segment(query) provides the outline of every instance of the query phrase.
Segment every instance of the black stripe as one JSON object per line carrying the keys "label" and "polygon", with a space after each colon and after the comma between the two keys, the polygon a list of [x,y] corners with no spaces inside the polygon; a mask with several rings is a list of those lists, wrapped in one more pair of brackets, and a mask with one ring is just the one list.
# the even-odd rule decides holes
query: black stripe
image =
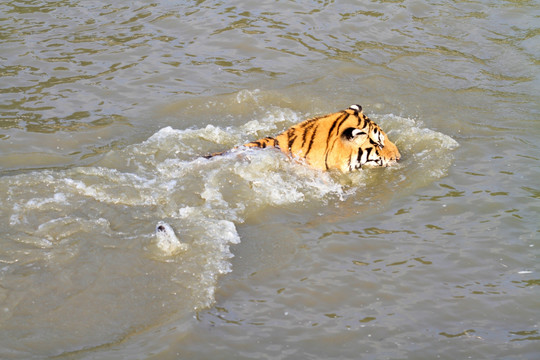
{"label": "black stripe", "polygon": [[363,128],[366,126],[368,121],[371,122],[371,120],[366,116],[364,114],[362,118],[359,114],[358,119],[358,127]]}
{"label": "black stripe", "polygon": [[313,123],[319,118],[312,118],[314,119],[310,119],[303,122],[298,125],[299,128],[304,128],[308,126],[309,125],[313,125]]}
{"label": "black stripe", "polygon": [[366,159],[366,163],[370,161],[370,156],[373,148],[370,147],[366,149],[367,153]]}
{"label": "black stripe", "polygon": [[327,142],[336,126],[337,123],[345,118],[346,119],[350,114],[346,113],[348,112],[343,112],[345,113],[339,118],[335,120],[330,129],[327,136]]}
{"label": "black stripe", "polygon": [[360,148],[358,148],[357,163],[357,165],[360,169],[361,167],[361,159],[363,154],[363,150]]}
{"label": "black stripe", "polygon": [[263,139],[265,141],[263,145],[263,148],[266,148],[268,146],[275,146],[276,144],[276,139],[272,137],[267,137]]}
{"label": "black stripe", "polygon": [[[326,140],[325,157],[325,164],[326,170],[329,170],[327,161],[328,159],[328,155],[330,151],[329,148],[329,140],[331,137],[333,131],[338,123],[339,121],[340,125],[346,119],[350,116],[350,114],[344,111],[341,117],[335,120],[332,125],[329,131],[328,132]],[[333,145],[334,145],[336,140],[335,138]]]}
{"label": "black stripe", "polygon": [[[339,139],[339,137],[335,137],[331,147],[330,146],[329,150],[327,145],[325,160],[325,164],[327,171],[329,167],[328,166],[327,161],[329,153],[332,151],[335,144]],[[327,144],[328,146],[328,141]]]}
{"label": "black stripe", "polygon": [[311,121],[310,120],[309,124],[302,126],[304,132],[302,136],[302,141],[301,148],[303,148],[307,140],[307,135],[310,129],[311,130],[315,124]]}
{"label": "black stripe", "polygon": [[349,113],[345,111],[343,111],[343,115],[341,115],[341,117],[336,119],[328,131],[328,135],[326,135],[326,147],[324,150],[325,154],[324,159],[324,166],[326,166],[326,170],[328,170],[328,153],[330,152],[328,148],[330,136],[332,136],[332,133],[336,127],[336,123],[340,122],[349,117]]}
{"label": "black stripe", "polygon": [[317,132],[318,126],[319,128],[319,123],[317,123],[314,128],[312,133],[311,136],[307,151],[306,152],[305,156],[307,156],[310,152]]}
{"label": "black stripe", "polygon": [[339,121],[339,126],[338,124],[337,129],[336,134],[339,135],[340,133],[340,128],[345,121],[347,120],[350,115],[350,114],[347,113],[347,114],[343,119],[339,120],[336,120],[337,123]]}
{"label": "black stripe", "polygon": [[297,137],[296,133],[295,135],[295,130],[296,129],[292,128],[287,132],[288,142],[288,151],[291,152],[291,149],[293,144]]}

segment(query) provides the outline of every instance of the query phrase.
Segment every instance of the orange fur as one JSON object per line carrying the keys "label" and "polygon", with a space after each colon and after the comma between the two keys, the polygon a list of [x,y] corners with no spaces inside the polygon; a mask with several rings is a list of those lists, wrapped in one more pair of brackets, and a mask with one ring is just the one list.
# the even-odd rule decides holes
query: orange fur
{"label": "orange fur", "polygon": [[[267,137],[244,145],[248,147],[257,147],[261,148],[274,147],[278,148],[287,155],[305,160],[307,164],[313,168],[321,170],[338,169],[344,172],[359,169],[363,166],[390,166],[396,163],[401,156],[395,144],[390,141],[384,131],[376,124],[363,114],[361,106],[352,104],[348,109],[324,116],[310,119],[293,126],[275,137]],[[207,157],[223,154],[216,153]]]}

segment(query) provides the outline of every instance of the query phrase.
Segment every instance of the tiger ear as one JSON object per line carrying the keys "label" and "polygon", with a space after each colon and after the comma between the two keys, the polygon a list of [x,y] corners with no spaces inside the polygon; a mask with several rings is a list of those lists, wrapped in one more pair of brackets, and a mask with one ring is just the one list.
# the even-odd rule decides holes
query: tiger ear
{"label": "tiger ear", "polygon": [[362,106],[358,105],[359,104],[354,104],[349,107],[349,109],[353,110],[356,114],[361,113],[362,113]]}
{"label": "tiger ear", "polygon": [[362,143],[367,139],[368,135],[366,132],[361,129],[351,127],[344,130],[342,134],[342,138],[348,141],[351,141],[358,142]]}

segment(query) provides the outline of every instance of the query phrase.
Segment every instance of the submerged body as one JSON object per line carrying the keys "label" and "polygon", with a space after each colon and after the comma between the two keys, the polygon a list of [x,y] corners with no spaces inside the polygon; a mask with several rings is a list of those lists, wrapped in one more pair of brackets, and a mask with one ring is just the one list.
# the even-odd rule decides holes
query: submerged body
{"label": "submerged body", "polygon": [[[377,166],[384,167],[394,165],[400,158],[400,154],[395,144],[390,141],[385,133],[379,126],[364,115],[360,105],[352,105],[348,109],[320,117],[309,119],[292,127],[275,137],[268,137],[245,144],[244,146],[264,148],[269,147],[276,147],[286,154],[295,158],[303,159],[310,167],[321,170],[338,169],[347,172],[359,169],[363,166]],[[216,153],[207,157],[219,155],[224,153]]]}

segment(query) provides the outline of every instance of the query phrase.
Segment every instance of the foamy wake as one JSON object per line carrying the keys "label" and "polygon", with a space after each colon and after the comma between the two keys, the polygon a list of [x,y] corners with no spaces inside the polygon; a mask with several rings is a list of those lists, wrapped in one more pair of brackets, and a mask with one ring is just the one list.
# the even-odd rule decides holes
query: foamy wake
{"label": "foamy wake", "polygon": [[[184,285],[192,290],[199,308],[213,303],[218,276],[231,271],[230,259],[233,255],[228,246],[241,241],[235,225],[244,221],[248,215],[262,208],[307,202],[341,201],[363,187],[368,171],[343,176],[312,170],[292,160],[275,150],[239,149],[222,156],[206,159],[199,157],[214,151],[227,149],[259,137],[276,134],[289,126],[302,120],[301,116],[289,109],[271,108],[262,119],[253,120],[239,127],[221,128],[212,124],[200,129],[181,130],[166,126],[145,141],[108,154],[94,166],[60,171],[44,171],[14,176],[4,186],[8,195],[2,207],[9,210],[9,226],[26,228],[24,232],[15,232],[19,240],[34,243],[41,247],[50,247],[64,239],[82,232],[148,239],[155,245],[144,248],[163,256],[163,262],[175,256],[182,257],[185,272],[196,274],[194,282]],[[450,137],[423,127],[413,120],[391,115],[371,117],[385,129],[401,150],[404,160],[392,171],[401,173],[396,179],[409,179],[411,185],[418,186],[418,181],[426,183],[445,175],[452,161],[450,150],[459,145]],[[114,214],[126,214],[131,214],[138,219],[128,225],[116,219]],[[46,183],[50,193],[46,197],[39,191],[31,191]],[[42,225],[34,230],[29,224],[36,220]],[[40,236],[43,227],[47,227],[47,236]],[[74,208],[90,210],[75,213]]]}

